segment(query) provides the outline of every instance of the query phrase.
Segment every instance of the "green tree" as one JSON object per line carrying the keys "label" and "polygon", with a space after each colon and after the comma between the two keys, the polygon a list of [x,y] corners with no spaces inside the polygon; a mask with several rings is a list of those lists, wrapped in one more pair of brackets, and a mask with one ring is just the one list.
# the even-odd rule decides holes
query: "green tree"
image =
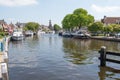
{"label": "green tree", "polygon": [[88,26],[89,24],[94,22],[94,17],[92,15],[88,14],[88,13],[85,9],[81,8],[77,8],[79,9],[74,10],[73,14],[67,14],[62,21],[62,25],[64,29],[72,29],[76,27],[79,27],[80,28],[84,26]]}
{"label": "green tree", "polygon": [[88,26],[88,30],[92,33],[97,33],[103,31],[103,23],[99,22],[95,22],[93,23]]}
{"label": "green tree", "polygon": [[113,32],[116,38],[118,37],[118,33],[120,32],[120,25],[118,24],[112,24],[113,30]]}
{"label": "green tree", "polygon": [[61,27],[59,25],[55,24],[54,23],[54,27],[53,25],[55,31],[57,31],[61,30]]}
{"label": "green tree", "polygon": [[87,15],[88,13],[85,9],[81,8],[77,8],[79,9],[74,10],[73,14],[77,14],[76,15],[82,14]]}
{"label": "green tree", "polygon": [[4,37],[2,36],[5,36],[5,32],[3,30],[2,25],[0,25],[0,39]]}
{"label": "green tree", "polygon": [[115,33],[119,33],[120,31],[120,25],[116,24],[112,24],[113,28],[113,32]]}
{"label": "green tree", "polygon": [[72,26],[72,22],[70,21],[72,21],[71,17],[72,19],[72,14],[67,14],[64,18],[62,22],[62,25],[64,29],[69,30],[73,27],[70,26]]}
{"label": "green tree", "polygon": [[106,36],[107,35],[108,37],[108,34],[113,32],[113,28],[112,25],[108,25],[104,26],[104,29],[103,30]]}
{"label": "green tree", "polygon": [[34,32],[37,32],[39,29],[40,25],[38,23],[34,22],[29,22],[25,25],[24,30],[30,30]]}

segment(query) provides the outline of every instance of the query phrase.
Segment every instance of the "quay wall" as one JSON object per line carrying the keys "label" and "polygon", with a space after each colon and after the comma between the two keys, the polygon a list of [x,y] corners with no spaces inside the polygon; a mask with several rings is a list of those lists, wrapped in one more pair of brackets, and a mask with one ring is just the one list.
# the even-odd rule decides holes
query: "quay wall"
{"label": "quay wall", "polygon": [[8,69],[8,43],[10,39],[10,37],[6,37],[2,39],[0,39],[0,80],[9,80]]}
{"label": "quay wall", "polygon": [[108,41],[120,42],[120,38],[108,37],[91,37],[91,39],[101,40]]}

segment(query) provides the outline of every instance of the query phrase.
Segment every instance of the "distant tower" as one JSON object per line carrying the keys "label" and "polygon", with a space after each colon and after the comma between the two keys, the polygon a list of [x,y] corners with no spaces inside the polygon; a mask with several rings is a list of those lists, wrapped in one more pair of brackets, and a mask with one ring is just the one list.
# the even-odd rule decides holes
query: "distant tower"
{"label": "distant tower", "polygon": [[53,30],[51,29],[53,29],[52,24],[50,19],[49,22],[49,29]]}

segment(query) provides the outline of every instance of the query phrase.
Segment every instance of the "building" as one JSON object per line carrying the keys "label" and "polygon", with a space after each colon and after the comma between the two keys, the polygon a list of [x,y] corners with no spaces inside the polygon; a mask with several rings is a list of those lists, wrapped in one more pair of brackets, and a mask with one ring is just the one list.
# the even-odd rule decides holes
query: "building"
{"label": "building", "polygon": [[45,31],[46,32],[50,30],[49,27],[49,26],[44,25],[40,25],[40,30]]}
{"label": "building", "polygon": [[4,32],[8,32],[8,26],[6,22],[3,20],[5,19],[1,20],[0,21],[0,25],[2,29]]}
{"label": "building", "polygon": [[5,19],[1,20],[0,21],[0,27],[2,30],[3,31],[9,34],[12,34],[15,27],[15,26],[12,22],[8,25],[4,20]]}
{"label": "building", "polygon": [[15,24],[18,28],[22,28],[25,27],[26,23],[22,23],[18,22]]}
{"label": "building", "polygon": [[120,17],[110,17],[104,16],[104,17],[101,21],[102,23],[106,25],[113,24],[120,24]]}
{"label": "building", "polygon": [[51,20],[49,20],[49,26],[48,26],[50,30],[53,30],[53,28]]}
{"label": "building", "polygon": [[10,34],[12,34],[14,30],[15,26],[12,22],[7,26],[9,26],[8,29]]}

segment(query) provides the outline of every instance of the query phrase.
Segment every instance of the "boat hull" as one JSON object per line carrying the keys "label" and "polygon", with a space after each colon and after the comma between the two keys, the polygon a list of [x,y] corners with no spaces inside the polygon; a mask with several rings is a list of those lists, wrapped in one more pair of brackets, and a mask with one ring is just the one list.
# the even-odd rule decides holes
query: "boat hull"
{"label": "boat hull", "polygon": [[24,37],[22,36],[13,36],[12,35],[11,40],[15,41],[19,41],[24,39]]}

